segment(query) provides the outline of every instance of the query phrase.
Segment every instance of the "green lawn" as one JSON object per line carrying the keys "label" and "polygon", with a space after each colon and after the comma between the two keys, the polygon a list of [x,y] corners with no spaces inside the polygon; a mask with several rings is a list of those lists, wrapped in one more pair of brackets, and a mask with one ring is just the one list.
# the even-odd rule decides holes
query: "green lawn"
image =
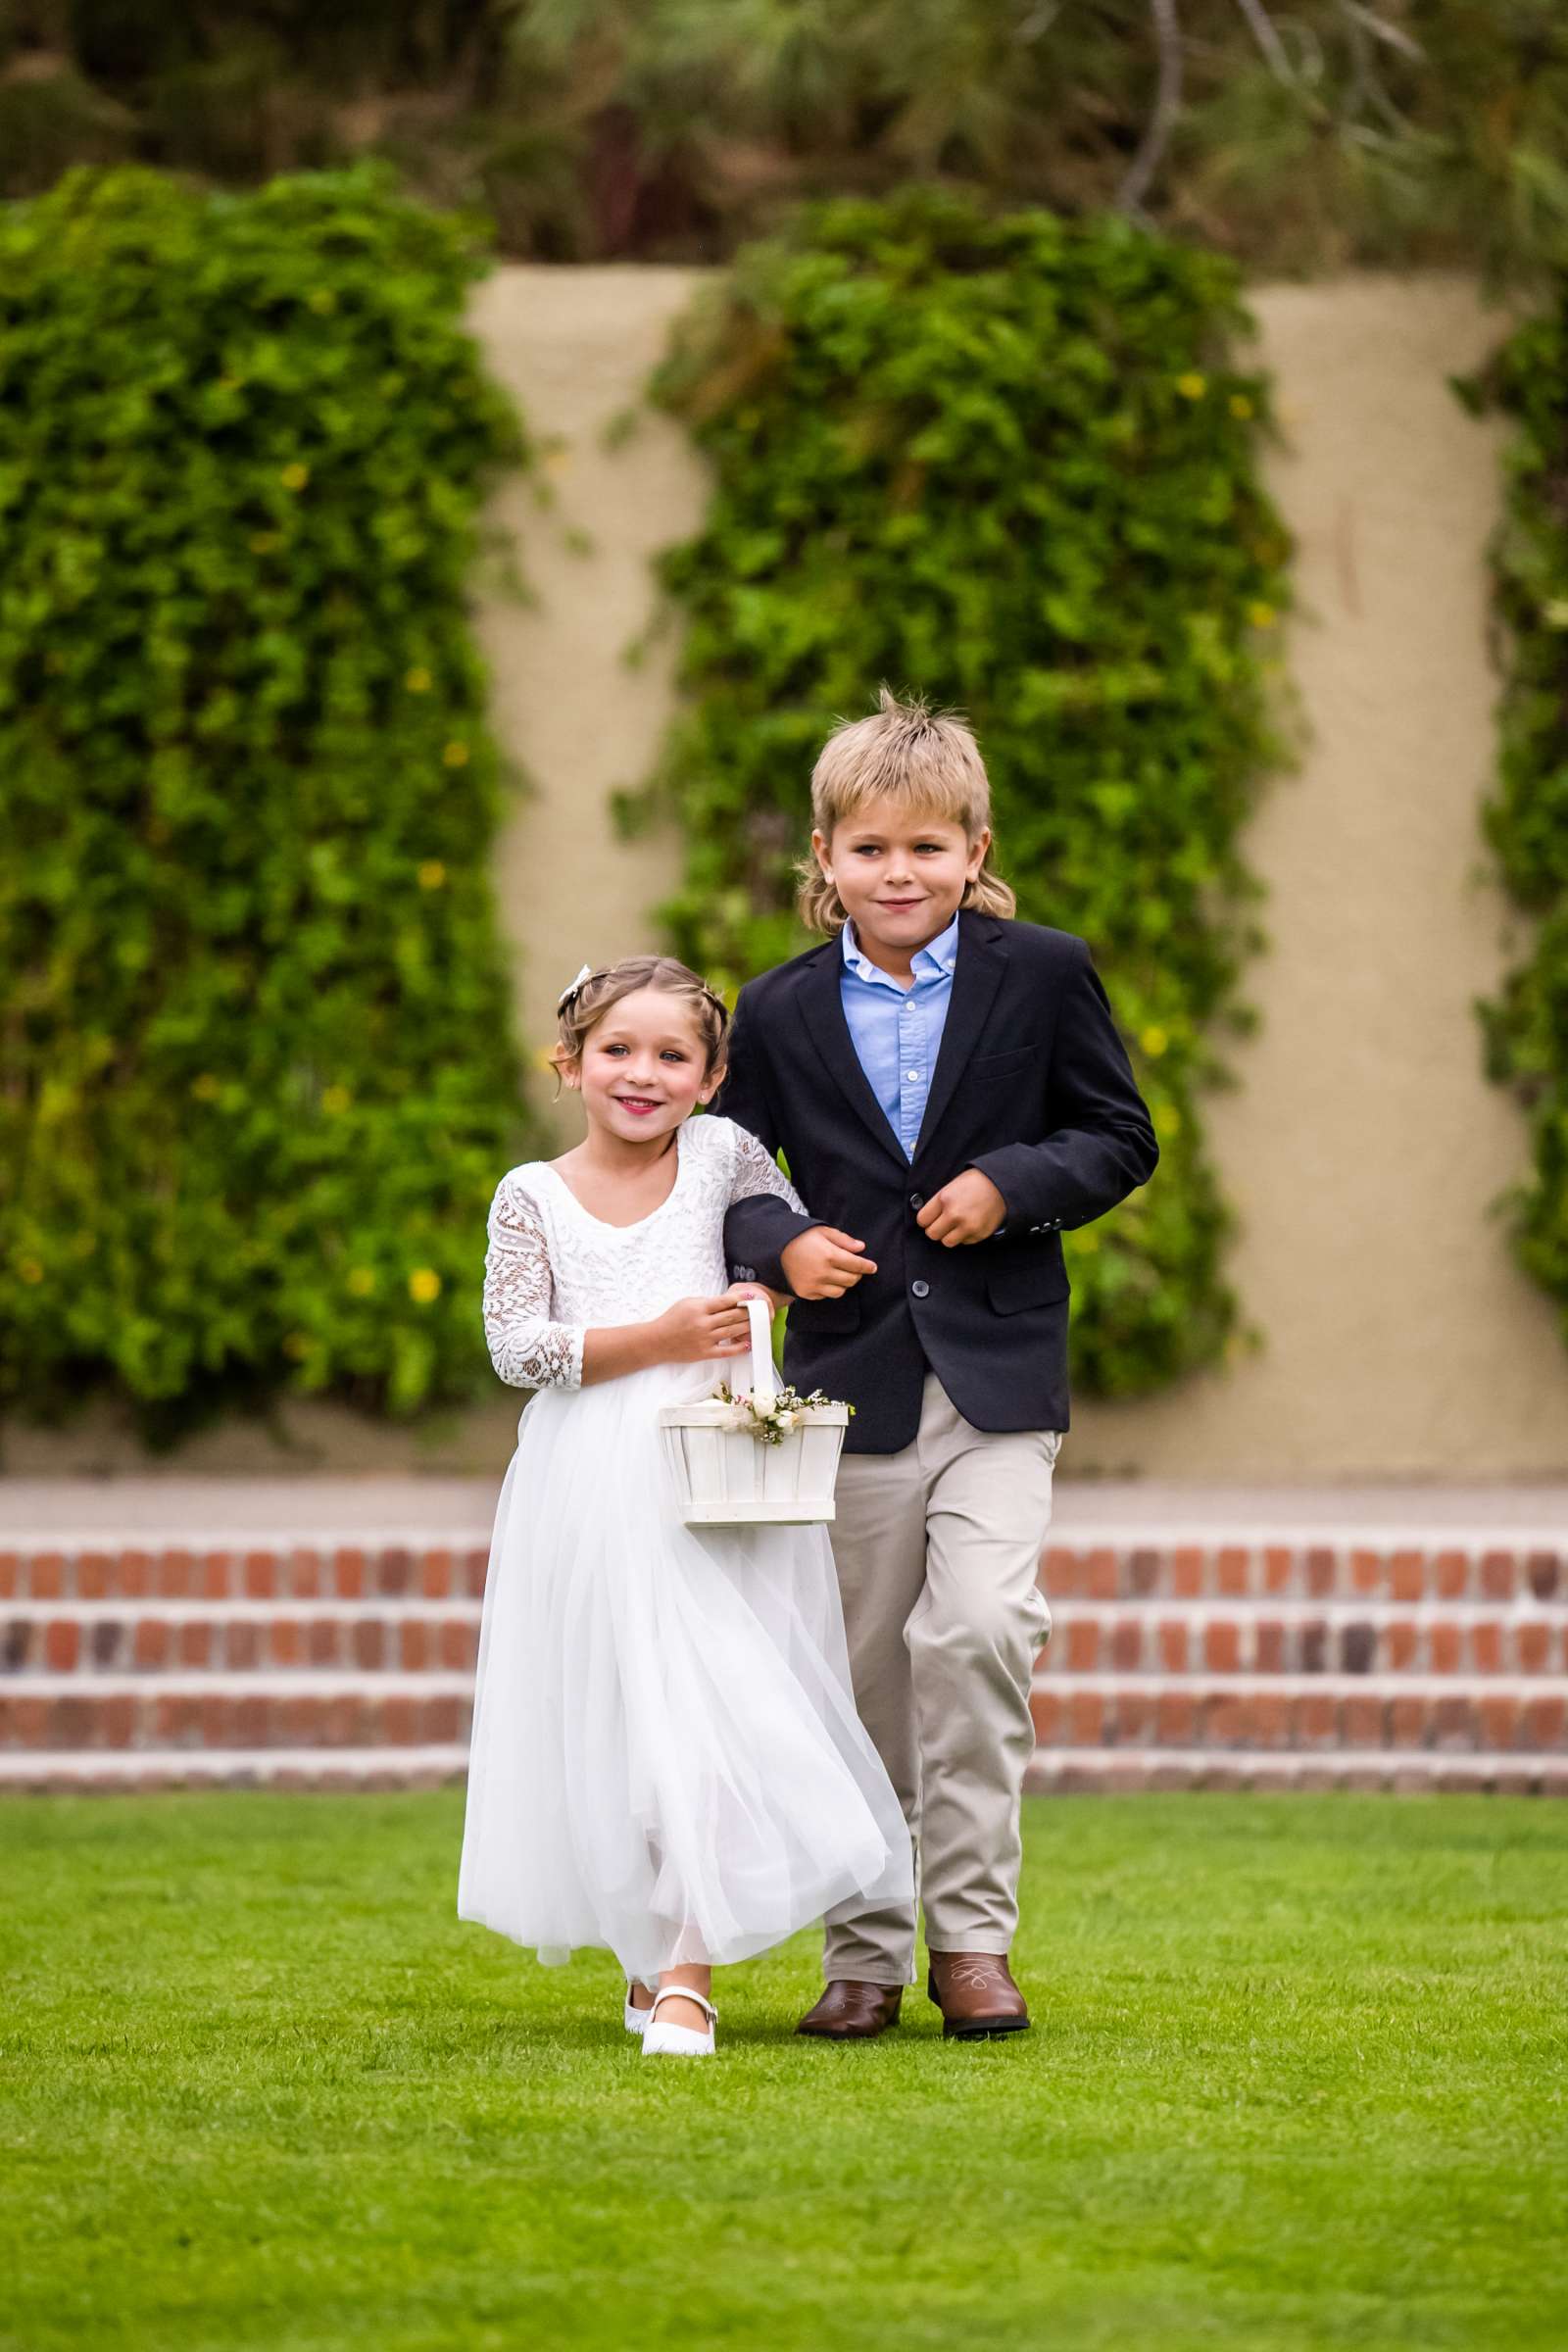
{"label": "green lawn", "polygon": [[722,2055],[708,2066],[645,2063],[620,2030],[614,1963],[597,1956],[550,1973],[453,1914],[462,1796],[190,1795],[2,1801],[0,2346],[42,2352],[56,2346],[461,2348],[756,2346],[774,2352],[1326,2346],[1562,2348],[1568,2341],[1568,1806],[1509,1799],[1202,1795],[1031,1803],[1024,1933],[1016,1957],[1038,2027],[1012,2043],[945,2045],[922,1996],[898,2034],[862,2049],[805,2044],[790,2030],[816,1984],[812,1937],[720,1980]]}

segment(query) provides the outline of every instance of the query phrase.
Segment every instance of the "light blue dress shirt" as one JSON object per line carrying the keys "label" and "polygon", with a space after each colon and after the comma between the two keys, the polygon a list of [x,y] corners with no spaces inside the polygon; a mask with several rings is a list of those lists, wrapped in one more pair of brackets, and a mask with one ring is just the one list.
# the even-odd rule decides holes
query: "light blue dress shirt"
{"label": "light blue dress shirt", "polygon": [[843,968],[840,997],[859,1063],[906,1157],[912,1160],[949,1009],[958,948],[958,919],[956,915],[949,927],[912,956],[913,985],[907,989],[867,959],[858,948],[852,922],[842,932]]}

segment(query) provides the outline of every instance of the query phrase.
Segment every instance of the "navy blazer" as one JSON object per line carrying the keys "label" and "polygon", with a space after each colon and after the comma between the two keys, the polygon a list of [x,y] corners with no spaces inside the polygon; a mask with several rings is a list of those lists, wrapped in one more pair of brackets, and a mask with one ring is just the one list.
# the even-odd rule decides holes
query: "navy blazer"
{"label": "navy blazer", "polygon": [[[838,937],[747,984],[735,1008],[726,1077],[713,1107],[782,1152],[809,1217],[767,1196],[738,1202],[726,1215],[725,1244],[732,1275],[788,1291],[780,1251],[813,1223],[831,1224],[862,1240],[878,1270],[841,1298],[791,1302],[784,1354],[785,1375],[804,1392],[819,1387],[855,1404],[848,1450],[895,1452],[915,1439],[928,1368],[968,1422],[987,1432],[1068,1427],[1066,1349],[1069,1288],[1059,1234],[1101,1216],[1151,1176],[1159,1156],[1152,1127],[1085,943],[1057,930],[963,911],[952,998],[912,1165],[862,1071],[842,1007],[842,948]],[[946,1248],[928,1241],[915,1220],[923,1201],[970,1165],[989,1176],[1007,1204],[1004,1228],[986,1243]]]}

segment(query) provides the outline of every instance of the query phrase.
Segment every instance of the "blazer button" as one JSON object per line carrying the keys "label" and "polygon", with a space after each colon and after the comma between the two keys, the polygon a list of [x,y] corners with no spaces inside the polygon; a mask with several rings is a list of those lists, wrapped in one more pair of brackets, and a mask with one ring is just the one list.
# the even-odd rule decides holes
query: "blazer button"
{"label": "blazer button", "polygon": [[911,1285],[911,1291],[914,1298],[924,1300],[929,1295],[929,1284],[923,1280],[915,1280]]}
{"label": "blazer button", "polygon": [[924,1196],[916,1191],[908,1197],[910,1207],[917,1211],[924,1205]]}

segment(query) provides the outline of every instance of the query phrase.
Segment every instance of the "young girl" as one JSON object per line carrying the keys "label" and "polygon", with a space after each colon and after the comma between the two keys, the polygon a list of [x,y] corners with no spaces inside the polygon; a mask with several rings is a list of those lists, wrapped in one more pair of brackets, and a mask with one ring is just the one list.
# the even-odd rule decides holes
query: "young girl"
{"label": "young girl", "polygon": [[724,1118],[690,1118],[722,1076],[726,1008],[695,975],[670,958],[641,956],[580,977],[561,1000],[557,1070],[584,1102],[586,1140],[559,1159],[516,1167],[502,1180],[491,1210],[484,1298],[489,1350],[503,1380],[542,1391],[525,1414],[497,1510],[482,1625],[458,1911],[562,1963],[577,1945],[609,1946],[629,1978],[624,2021],[650,2054],[710,2054],[714,2042],[710,1969],[767,1949],[852,1893],[879,1903],[912,1898],[910,1844],[896,1794],[855,1711],[831,1547],[822,1527],[690,1528],[678,1517],[661,1448],[659,1407],[708,1396],[747,1347],[746,1285],[725,1291],[724,1214],[736,1200],[768,1192],[800,1211],[800,1201],[757,1139]]}

